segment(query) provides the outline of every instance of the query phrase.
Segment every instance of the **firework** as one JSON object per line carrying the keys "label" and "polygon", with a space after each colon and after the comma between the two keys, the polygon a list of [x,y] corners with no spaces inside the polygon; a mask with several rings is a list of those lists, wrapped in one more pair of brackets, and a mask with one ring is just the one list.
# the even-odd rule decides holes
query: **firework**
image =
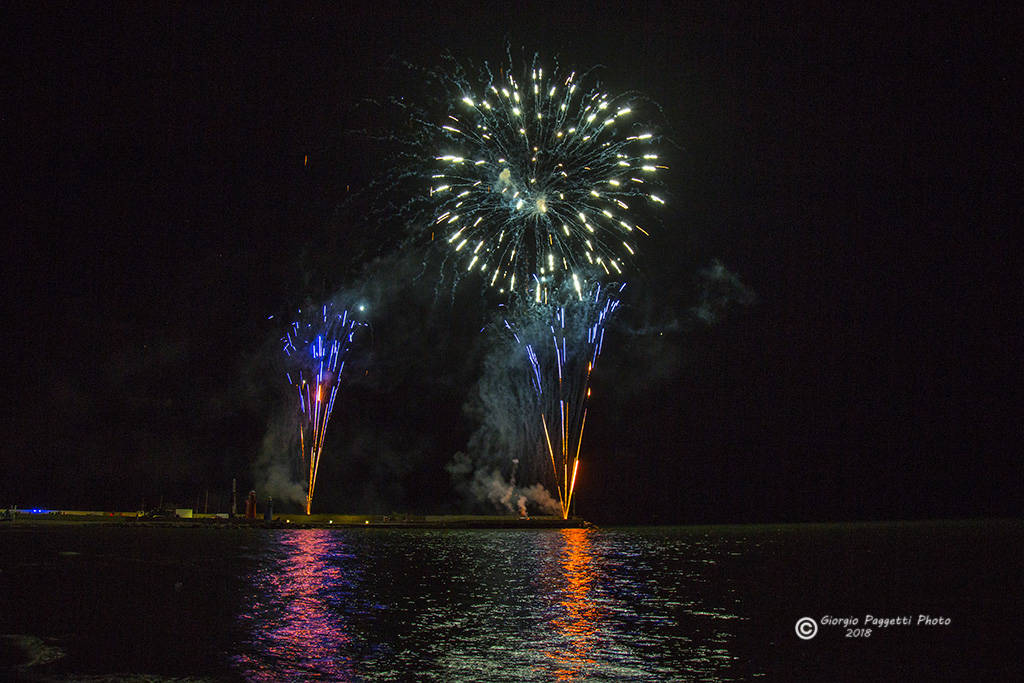
{"label": "firework", "polygon": [[529,378],[536,401],[534,411],[539,418],[545,452],[549,460],[563,518],[568,518],[572,503],[581,460],[582,440],[587,417],[587,404],[591,394],[590,379],[603,346],[606,324],[619,305],[618,297],[625,285],[610,285],[592,284],[564,298],[562,302],[528,300],[521,302],[516,322],[504,321],[505,326],[517,346],[521,348],[530,368]]}
{"label": "firework", "polygon": [[308,474],[306,502],[306,515],[310,514],[320,459],[327,429],[341,382],[346,357],[350,351],[357,328],[364,324],[353,319],[347,311],[338,312],[328,303],[303,320],[293,322],[287,333],[282,339],[284,352],[288,362],[287,380],[297,391],[299,399],[299,449],[303,468]]}
{"label": "firework", "polygon": [[648,234],[637,217],[645,206],[665,203],[658,193],[658,174],[666,168],[654,147],[659,137],[651,126],[635,122],[633,108],[646,100],[635,94],[613,95],[586,85],[584,76],[545,69],[536,59],[519,77],[504,69],[498,76],[485,67],[477,85],[459,76],[446,81],[453,97],[448,114],[439,121],[422,120],[434,150],[428,194],[432,213],[431,238],[442,243],[459,272],[478,272],[487,284],[505,294],[535,280],[541,287],[556,287],[592,268],[617,278],[636,251],[638,237]]}

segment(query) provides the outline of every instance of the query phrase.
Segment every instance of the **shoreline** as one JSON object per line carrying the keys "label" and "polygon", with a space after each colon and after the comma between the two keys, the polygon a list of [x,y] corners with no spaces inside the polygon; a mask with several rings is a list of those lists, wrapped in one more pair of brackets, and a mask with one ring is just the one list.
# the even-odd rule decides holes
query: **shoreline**
{"label": "shoreline", "polygon": [[132,512],[79,511],[29,511],[19,510],[10,518],[0,521],[0,529],[89,525],[95,526],[184,528],[265,528],[269,529],[308,528],[465,529],[554,529],[593,528],[593,524],[585,520],[572,518],[566,520],[553,516],[522,517],[514,515],[361,515],[324,513],[311,515],[275,513],[269,521],[262,516],[250,520],[243,515],[231,517],[213,514],[194,514],[179,516],[155,516]]}
{"label": "shoreline", "polygon": [[[250,520],[241,514],[233,517],[222,514],[194,514],[190,516],[159,515],[131,512],[53,510],[17,510],[12,520],[8,510],[0,509],[0,530],[51,528],[77,526],[133,528],[282,529],[294,528],[451,529],[597,529],[605,527],[580,518],[564,520],[557,516],[480,515],[464,514],[432,515],[395,514],[385,515],[364,515],[321,513],[311,515],[275,513],[269,521],[262,516]],[[695,533],[737,534],[755,532],[790,533],[799,531],[816,532],[839,528],[849,531],[892,528],[914,529],[945,528],[1003,527],[1024,533],[1024,518],[993,518],[859,520],[807,522],[708,523],[694,524],[625,524],[631,527],[654,527],[663,526],[684,527]]]}

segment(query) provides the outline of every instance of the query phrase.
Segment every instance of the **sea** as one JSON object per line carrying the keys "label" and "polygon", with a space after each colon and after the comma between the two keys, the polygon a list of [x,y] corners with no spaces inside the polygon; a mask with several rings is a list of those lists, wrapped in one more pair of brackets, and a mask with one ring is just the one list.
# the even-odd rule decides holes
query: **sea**
{"label": "sea", "polygon": [[0,681],[473,681],[1023,680],[1020,649],[1024,524],[1019,520],[983,521],[563,529],[278,529],[6,524],[0,527]]}

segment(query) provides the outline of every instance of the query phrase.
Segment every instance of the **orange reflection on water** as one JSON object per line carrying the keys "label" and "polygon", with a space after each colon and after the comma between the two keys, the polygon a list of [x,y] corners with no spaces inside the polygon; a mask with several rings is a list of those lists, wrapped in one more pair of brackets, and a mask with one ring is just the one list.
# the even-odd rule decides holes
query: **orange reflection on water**
{"label": "orange reflection on water", "polygon": [[557,649],[545,652],[556,666],[551,672],[557,680],[582,680],[588,667],[595,665],[596,661],[591,655],[597,644],[602,610],[595,605],[592,594],[596,587],[598,572],[594,560],[591,531],[583,529],[565,529],[560,532],[563,546],[557,567],[559,571],[552,578],[551,591],[561,597],[558,603],[559,616],[550,623],[556,632]]}
{"label": "orange reflection on water", "polygon": [[331,558],[337,558],[342,547],[340,539],[327,530],[302,530],[281,535],[279,540],[281,556],[259,579],[252,612],[248,617],[253,654],[244,658],[248,669],[247,678],[262,681],[295,680],[310,677],[331,680],[351,680],[354,676],[350,663],[343,653],[351,639],[336,603],[350,596],[354,581]]}

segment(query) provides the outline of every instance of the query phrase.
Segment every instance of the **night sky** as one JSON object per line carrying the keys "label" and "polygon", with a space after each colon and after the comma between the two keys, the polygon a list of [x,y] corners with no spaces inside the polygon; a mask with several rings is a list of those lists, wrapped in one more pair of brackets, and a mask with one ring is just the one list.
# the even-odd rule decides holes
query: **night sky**
{"label": "night sky", "polygon": [[[1014,80],[1021,12],[944,14],[932,9],[843,10],[709,2],[555,6],[485,3],[394,8],[369,2],[341,10],[303,4],[74,4],[74,10],[25,4],[6,20],[13,57],[5,77],[8,209],[4,229],[5,415],[0,451],[0,506],[131,509],[163,500],[189,506],[209,489],[211,506],[225,507],[233,476],[248,491],[258,455],[290,398],[279,370],[279,336],[295,308],[349,291],[370,304],[371,340],[332,420],[318,484],[317,508],[353,512],[441,512],[473,509],[456,491],[445,467],[478,427],[467,408],[485,350],[481,329],[495,309],[473,282],[441,283],[434,258],[386,211],[364,214],[370,183],[394,163],[387,146],[361,135],[372,107],[406,91],[411,73],[402,63],[438,68],[446,51],[460,61],[501,63],[507,52],[558,56],[561,66],[595,72],[610,93],[636,89],[660,104],[668,204],[646,243],[596,372],[576,512],[599,522],[721,522],[1020,516],[1021,268],[1011,237],[1020,223],[1020,87]],[[707,276],[718,262],[743,285],[716,289]],[[710,295],[716,315],[709,322],[697,314]]]}

